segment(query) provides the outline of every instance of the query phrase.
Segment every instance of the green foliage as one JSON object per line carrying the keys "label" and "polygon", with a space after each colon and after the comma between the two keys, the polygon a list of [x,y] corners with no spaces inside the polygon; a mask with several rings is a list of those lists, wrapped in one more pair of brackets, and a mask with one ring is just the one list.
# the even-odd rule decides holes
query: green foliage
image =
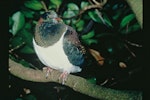
{"label": "green foliage", "polygon": [[96,12],[96,10],[92,11],[89,11],[88,14],[92,20],[99,23],[103,23],[100,19]]}
{"label": "green foliage", "polygon": [[76,15],[74,11],[65,11],[63,15],[65,18],[70,18]]}
{"label": "green foliage", "polygon": [[85,35],[82,35],[82,39],[84,40],[92,38],[95,34],[94,30],[91,31]]}
{"label": "green foliage", "polygon": [[[123,58],[122,56],[124,52],[121,54],[116,55],[122,51],[129,51],[125,46],[126,44],[123,39],[127,37],[126,36],[131,34],[139,30],[140,30],[140,25],[138,24],[134,14],[131,10],[126,4],[122,3],[118,3],[110,4],[111,0],[101,9],[95,8],[89,9],[80,14],[80,11],[85,9],[88,6],[92,5],[88,0],[82,1],[82,0],[77,3],[73,2],[69,2],[65,3],[65,6],[61,4],[63,4],[63,0],[49,0],[49,3],[45,5],[48,7],[49,10],[61,11],[57,12],[62,19],[63,19],[64,23],[74,28],[78,33],[81,38],[80,37],[82,43],[90,48],[93,48],[99,51],[101,51],[100,53],[105,56],[105,59],[109,60],[106,62],[104,62],[110,65],[114,63],[115,61],[119,63],[119,57],[121,57],[121,60],[127,59],[126,62],[129,58],[130,57]],[[20,9],[12,14],[9,18],[9,31],[11,35],[9,41],[9,49],[11,50],[17,47],[20,47],[14,51],[18,51],[14,53],[18,54],[25,54],[29,55],[31,54],[35,54],[35,51],[34,51],[32,42],[33,36],[37,22],[40,17],[40,15],[44,13],[43,5],[41,4],[40,0],[25,0],[23,5],[21,5]],[[23,59],[19,59],[19,63],[23,64],[24,66],[28,67],[31,65]],[[96,84],[97,81],[95,77],[87,79],[91,82],[91,83]],[[27,95],[26,100],[37,100],[31,95]],[[18,98],[15,100],[25,100],[25,98]],[[14,55],[10,53],[10,57],[14,56]],[[91,21],[93,21],[93,24],[90,24]],[[12,58],[15,59],[17,58]]]}
{"label": "green foliage", "polygon": [[[63,21],[67,24],[71,26],[80,34],[85,28],[87,23],[91,20],[92,20],[98,24],[107,27],[107,30],[111,29],[112,31],[113,29],[114,28],[119,27],[117,31],[122,34],[127,34],[131,33],[140,29],[140,28],[139,24],[135,21],[135,16],[133,13],[129,12],[130,10],[128,9],[124,11],[123,7],[125,6],[123,5],[116,4],[112,6],[108,4],[104,7],[105,10],[92,9],[88,10],[79,18],[79,13],[81,9],[85,9],[87,6],[92,5],[87,1],[82,1],[78,4],[71,2],[67,3],[66,10],[63,11],[62,15],[64,19]],[[34,53],[32,42],[33,35],[34,31],[34,28],[40,16],[44,11],[43,6],[39,0],[29,0],[24,2],[24,6],[20,11],[16,11],[12,16],[9,16],[9,28],[10,34],[11,32],[13,36],[10,40],[11,47],[9,48],[11,49],[22,44],[22,43],[26,43],[24,45],[19,48],[19,52],[22,53],[30,54]],[[86,32],[86,33],[81,36],[81,41],[85,43],[86,45],[91,46],[92,44],[96,44],[100,43],[99,37],[100,38],[102,38],[110,35],[114,35],[111,33],[112,34],[103,31],[103,29],[99,30],[99,32],[95,31],[95,29],[93,29]],[[62,0],[50,0],[50,4],[46,6],[50,9],[58,9],[62,3]],[[119,21],[121,18],[120,25],[116,26],[112,25],[115,23],[112,21]],[[113,16],[108,15],[107,11],[111,10],[115,13],[111,15]]]}
{"label": "green foliage", "polygon": [[108,16],[106,15],[108,14],[103,13],[103,18],[105,25],[107,25],[111,27],[113,27],[113,25],[112,25],[110,20]]}
{"label": "green foliage", "polygon": [[29,9],[25,9],[27,10],[23,10],[22,12],[26,18],[33,18],[35,13],[35,12]]}
{"label": "green foliage", "polygon": [[89,5],[89,2],[82,1],[80,6],[81,8],[82,9],[83,9]]}
{"label": "green foliage", "polygon": [[92,20],[101,24],[103,24],[107,26],[113,27],[110,20],[107,15],[108,14],[97,12],[99,11],[95,10],[93,11],[89,11],[88,14]]}
{"label": "green foliage", "polygon": [[67,9],[64,13],[63,16],[66,18],[70,18],[77,15],[79,11],[79,7],[75,4],[74,3],[70,3],[67,5]]}
{"label": "green foliage", "polygon": [[70,3],[67,5],[68,9],[69,10],[74,11],[78,11],[79,9],[79,7],[74,3]]}
{"label": "green foliage", "polygon": [[130,14],[126,16],[125,16],[122,20],[120,24],[120,28],[123,28],[124,27],[135,18],[135,15],[134,14]]}
{"label": "green foliage", "polygon": [[84,43],[88,45],[95,44],[99,43],[98,42],[98,40],[93,38],[95,35],[95,33],[93,29],[92,31],[91,31],[88,33],[84,35],[83,34],[81,38]]}
{"label": "green foliage", "polygon": [[88,40],[83,40],[83,42],[89,46],[92,44],[97,44],[98,42],[98,40],[94,39],[86,39]]}
{"label": "green foliage", "polygon": [[[78,4],[71,2],[67,3],[66,10],[63,11],[62,15],[64,19],[63,20],[65,23],[71,26],[80,34],[85,28],[87,23],[91,20],[92,20],[101,26],[107,27],[107,31],[108,30],[118,29],[114,31],[119,33],[122,34],[127,34],[131,33],[140,29],[140,27],[135,18],[135,15],[128,9],[124,9],[125,4],[116,4],[112,6],[112,5],[107,4],[104,8],[106,10],[90,9],[84,12],[80,18],[79,15],[78,15],[80,11],[81,10],[85,9],[87,6],[92,5],[87,1],[82,1]],[[9,16],[9,28],[10,34],[11,32],[13,36],[10,40],[11,48],[13,48],[17,46],[22,44],[24,42],[25,44],[19,49],[21,53],[25,53],[29,54],[34,53],[33,47],[32,44],[32,39],[34,31],[34,28],[40,16],[44,11],[43,6],[39,0],[29,0],[24,2],[24,6],[20,11],[16,11],[12,16]],[[84,34],[81,35],[81,39],[86,45],[91,46],[92,44],[96,44],[100,43],[99,37],[100,38],[102,38],[111,35],[113,35],[113,33],[109,33],[100,28],[99,32],[95,31],[97,29],[93,29],[88,31]],[[62,0],[50,0],[50,4],[46,6],[50,9],[58,9],[62,3]],[[120,23],[118,26],[114,25],[115,24],[113,23],[118,21]],[[112,11],[114,13],[112,14],[108,13],[108,11]]]}
{"label": "green foliage", "polygon": [[23,4],[28,8],[29,8],[33,10],[41,10],[43,7],[40,1],[38,0],[31,0],[27,1]]}
{"label": "green foliage", "polygon": [[24,15],[19,11],[15,13],[14,13],[11,18],[12,18],[12,22],[10,18],[10,26],[12,23],[13,21],[13,25],[11,31],[13,35],[16,35],[17,32],[23,28],[25,21]]}
{"label": "green foliage", "polygon": [[50,0],[50,1],[52,4],[57,6],[58,7],[61,5],[62,1],[63,0]]}
{"label": "green foliage", "polygon": [[79,21],[75,24],[77,29],[77,31],[82,31],[84,27],[83,27],[85,24],[84,20],[81,20]]}
{"label": "green foliage", "polygon": [[126,28],[122,29],[121,33],[124,34],[128,34],[130,32],[134,32],[139,30],[140,28],[139,24],[138,23],[134,23],[136,24],[132,25],[128,28]]}

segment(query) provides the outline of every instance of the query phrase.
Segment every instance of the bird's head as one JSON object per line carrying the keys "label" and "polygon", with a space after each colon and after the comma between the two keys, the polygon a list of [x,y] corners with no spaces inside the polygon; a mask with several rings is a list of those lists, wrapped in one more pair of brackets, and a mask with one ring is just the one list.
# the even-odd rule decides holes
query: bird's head
{"label": "bird's head", "polygon": [[57,23],[62,22],[62,19],[58,17],[57,13],[55,11],[49,10],[51,11],[46,12],[43,14],[42,14],[40,19],[39,22],[44,22],[49,21],[47,22]]}
{"label": "bird's head", "polygon": [[66,32],[67,27],[63,22],[63,20],[59,18],[56,12],[52,11],[47,11],[49,12],[44,12],[46,13],[42,14],[35,28],[35,32],[34,37],[35,40],[38,45],[43,47],[47,47],[54,44],[55,43],[61,38],[62,34],[64,34],[65,30]]}

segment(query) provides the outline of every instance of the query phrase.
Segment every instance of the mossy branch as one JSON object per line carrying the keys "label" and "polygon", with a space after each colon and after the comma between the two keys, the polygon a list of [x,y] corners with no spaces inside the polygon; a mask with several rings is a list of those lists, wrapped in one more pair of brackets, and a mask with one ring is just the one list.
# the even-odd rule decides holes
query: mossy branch
{"label": "mossy branch", "polygon": [[[126,91],[116,90],[99,86],[91,83],[89,82],[85,79],[81,77],[73,75],[68,75],[67,81],[66,81],[64,85],[71,87],[72,89],[76,91],[87,95],[92,97],[104,100],[142,100],[142,92],[134,91]],[[29,68],[25,67],[22,65],[10,59],[9,60],[9,72],[13,75],[24,80],[35,82],[55,82],[59,83],[58,79],[61,73],[59,71],[53,70],[51,73],[47,78],[45,77],[46,73],[40,70],[36,70]]]}

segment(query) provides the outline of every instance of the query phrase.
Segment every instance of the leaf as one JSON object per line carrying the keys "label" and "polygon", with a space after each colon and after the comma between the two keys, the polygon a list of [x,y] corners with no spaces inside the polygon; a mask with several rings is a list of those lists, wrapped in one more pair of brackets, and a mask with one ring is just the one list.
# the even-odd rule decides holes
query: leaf
{"label": "leaf", "polygon": [[84,24],[84,20],[80,20],[79,22],[75,24],[77,28],[77,31],[82,31],[84,27],[83,27],[85,23]]}
{"label": "leaf", "polygon": [[113,20],[117,20],[121,15],[123,10],[122,9],[118,9],[115,13],[114,17],[113,15],[112,18]]}
{"label": "leaf", "polygon": [[99,38],[107,36],[112,36],[114,34],[110,33],[99,33],[101,34],[97,34],[96,37]]}
{"label": "leaf", "polygon": [[23,4],[28,8],[29,8],[33,10],[41,10],[43,7],[40,1],[36,0],[29,0],[31,1],[27,1]]}
{"label": "leaf", "polygon": [[15,47],[22,44],[23,42],[23,41],[22,37],[17,36],[13,37],[13,38],[10,42],[10,44],[14,47]]}
{"label": "leaf", "polygon": [[24,26],[25,20],[24,15],[19,11],[17,12],[12,15],[12,19],[14,23],[13,22],[12,30],[11,30],[13,35],[17,35],[15,34]]}
{"label": "leaf", "polygon": [[95,34],[94,30],[90,31],[90,32],[86,34],[81,36],[82,39],[84,40],[92,38]]}
{"label": "leaf", "polygon": [[24,28],[27,29],[31,30],[31,23],[26,23]]}
{"label": "leaf", "polygon": [[67,4],[68,10],[77,11],[79,10],[79,7],[74,3],[70,3],[68,5]]}
{"label": "leaf", "polygon": [[32,42],[33,34],[32,33],[28,31],[24,28],[20,33],[21,34],[17,34],[21,37],[22,37],[23,41],[27,44],[31,46],[32,46]]}
{"label": "leaf", "polygon": [[61,5],[62,1],[63,0],[50,0],[50,2],[58,7]]}
{"label": "leaf", "polygon": [[99,18],[96,12],[97,11],[89,11],[88,14],[93,21],[100,23],[102,23],[101,19]]}
{"label": "leaf", "polygon": [[95,59],[98,63],[98,64],[102,66],[104,63],[104,59],[100,54],[99,52],[93,49],[89,49],[89,50],[91,54]]}
{"label": "leaf", "polygon": [[35,53],[34,49],[28,45],[26,45],[22,48],[21,48],[20,52],[23,53],[30,54]]}
{"label": "leaf", "polygon": [[32,37],[33,37],[31,33],[29,32],[24,28],[20,33],[21,34],[17,34],[10,42],[14,48],[15,47],[21,45],[24,41],[26,45],[24,47],[20,47],[22,48],[18,50],[20,50],[20,52],[25,53],[29,53],[27,54],[34,53],[34,51],[32,45]]}
{"label": "leaf", "polygon": [[83,40],[84,43],[88,45],[95,44],[99,43],[98,42],[98,40],[94,39],[86,39],[88,40]]}
{"label": "leaf", "polygon": [[103,18],[105,22],[105,24],[106,24],[111,27],[113,27],[110,20],[106,14],[103,14]]}
{"label": "leaf", "polygon": [[121,32],[122,34],[126,34],[134,32],[140,29],[140,25],[137,23],[135,23],[135,24],[131,26],[127,29],[122,29]]}
{"label": "leaf", "polygon": [[83,9],[89,5],[89,3],[84,1],[82,1],[81,4],[81,9]]}
{"label": "leaf", "polygon": [[72,11],[65,11],[63,15],[65,18],[69,18],[75,16],[76,14]]}
{"label": "leaf", "polygon": [[29,18],[33,18],[34,17],[33,14],[36,13],[30,10],[23,10],[22,13],[23,13],[25,17]]}
{"label": "leaf", "polygon": [[123,28],[124,27],[131,21],[135,18],[135,15],[134,14],[130,14],[126,16],[122,19],[122,20],[120,24],[120,28]]}
{"label": "leaf", "polygon": [[48,9],[57,9],[57,5],[55,5],[51,3],[51,4],[48,5]]}
{"label": "leaf", "polygon": [[[23,38],[22,38],[26,45],[19,51],[23,53],[27,53],[30,54],[30,53],[34,53],[34,50],[32,46],[32,38],[33,38],[33,35],[28,31],[25,28],[21,31],[21,33],[19,34],[18,35]],[[28,26],[28,24],[26,24],[27,25],[26,27],[27,28],[27,26],[30,27],[30,26]]]}

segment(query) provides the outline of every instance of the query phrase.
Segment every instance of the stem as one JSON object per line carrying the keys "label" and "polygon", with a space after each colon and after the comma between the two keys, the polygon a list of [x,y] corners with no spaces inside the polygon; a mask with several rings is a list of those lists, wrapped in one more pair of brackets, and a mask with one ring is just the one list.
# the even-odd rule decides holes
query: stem
{"label": "stem", "polygon": [[42,4],[45,11],[48,12],[48,10],[44,1],[41,1],[41,5]]}
{"label": "stem", "polygon": [[80,11],[76,16],[73,16],[69,18],[62,18],[67,20],[68,19],[74,18],[81,15],[82,14],[86,11],[92,9],[96,9],[97,8],[102,9],[102,7],[106,4],[107,0],[105,0],[102,2],[98,2],[94,0],[95,4],[91,3],[91,1],[89,0],[90,4],[93,4],[85,7],[81,10]]}

